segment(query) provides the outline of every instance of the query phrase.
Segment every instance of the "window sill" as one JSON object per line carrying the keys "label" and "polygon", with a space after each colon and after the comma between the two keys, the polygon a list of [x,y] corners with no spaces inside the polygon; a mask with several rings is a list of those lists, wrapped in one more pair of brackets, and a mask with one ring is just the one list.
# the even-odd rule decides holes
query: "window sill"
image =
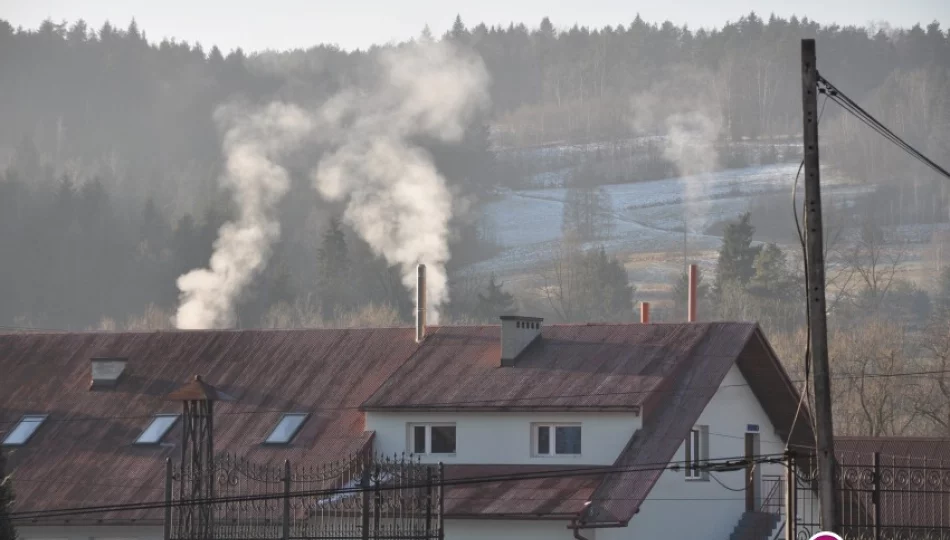
{"label": "window sill", "polygon": [[577,459],[584,457],[582,454],[553,454],[555,455],[547,454],[534,454],[530,457],[534,458],[545,459],[553,459],[560,458]]}
{"label": "window sill", "polygon": [[428,457],[455,457],[458,455],[455,453],[412,453],[411,456]]}
{"label": "window sill", "polygon": [[710,478],[706,477],[684,477],[685,481],[690,482],[708,482]]}

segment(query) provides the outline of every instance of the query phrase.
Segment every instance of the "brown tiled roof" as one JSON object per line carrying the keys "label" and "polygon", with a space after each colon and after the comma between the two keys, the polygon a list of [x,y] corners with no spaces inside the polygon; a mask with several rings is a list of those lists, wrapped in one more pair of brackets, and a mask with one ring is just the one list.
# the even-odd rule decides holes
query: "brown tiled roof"
{"label": "brown tiled roof", "polygon": [[[23,414],[39,412],[51,415],[26,446],[13,451],[9,461],[15,476],[18,511],[163,500],[164,458],[177,459],[178,430],[172,429],[164,446],[138,446],[132,444],[156,412],[178,412],[182,406],[165,398],[196,374],[237,401],[215,403],[215,449],[238,453],[257,463],[302,462],[319,463],[333,461],[360,451],[370,438],[358,407],[417,347],[412,328],[399,329],[260,331],[255,330],[136,333],[46,334],[0,334],[0,430],[11,428]],[[114,390],[89,391],[90,357],[121,356],[130,359],[122,380]],[[283,412],[296,410],[313,412],[289,446],[261,446]],[[138,520],[161,519],[160,511],[127,511],[120,514],[96,515],[94,519]]]}
{"label": "brown tiled roof", "polygon": [[[413,329],[316,330],[0,335],[0,415],[0,431],[31,411],[51,414],[30,443],[12,456],[20,511],[162,499],[164,458],[176,456],[177,430],[173,430],[162,448],[132,445],[153,414],[179,410],[166,396],[199,373],[207,383],[236,401],[215,403],[215,446],[257,463],[320,463],[338,460],[364,449],[370,440],[360,409],[509,410],[640,410],[645,420],[615,464],[630,467],[669,461],[734,362],[738,364],[780,433],[788,428],[798,397],[756,325],[743,323],[697,323],[689,324],[602,324],[551,326],[509,367],[500,368],[499,326],[433,328],[421,346],[415,343]],[[603,476],[589,475],[454,486],[447,491],[447,514],[460,517],[511,516],[538,517],[577,516],[593,498],[585,517],[588,523],[625,523],[633,516],[660,474],[643,470]],[[128,357],[126,373],[116,389],[89,391],[89,359],[98,356]],[[283,413],[296,410],[312,413],[290,447],[270,447],[261,444]],[[501,466],[447,466],[448,477],[498,472]],[[158,520],[161,513],[142,511],[96,517],[110,520]],[[808,426],[806,414],[797,432]]]}
{"label": "brown tiled roof", "polygon": [[[445,512],[447,517],[459,518],[486,517],[502,518],[507,517],[564,518],[578,515],[596,488],[603,480],[603,474],[595,474],[605,467],[566,467],[507,465],[446,465],[445,477],[448,482],[475,478],[513,475],[520,479],[485,483],[449,485],[445,489]],[[560,476],[566,470],[578,474],[570,476]]]}
{"label": "brown tiled roof", "polygon": [[934,467],[945,467],[950,469],[950,439],[946,438],[912,437],[873,437],[839,436],[834,438],[836,454],[840,463],[845,464],[868,464],[872,463],[874,452],[879,452],[883,463],[896,457],[903,459],[909,464],[926,465]]}
{"label": "brown tiled roof", "polygon": [[[430,334],[419,349],[364,405],[364,409],[488,410],[638,410],[649,402],[657,387],[689,357],[697,342],[705,337],[711,327],[705,324],[589,324],[548,326],[543,329],[542,338],[528,347],[510,367],[500,367],[500,327],[443,327]],[[753,324],[716,325],[716,330],[750,332]]]}
{"label": "brown tiled roof", "polygon": [[895,437],[835,437],[835,452],[843,472],[843,487],[849,490],[844,498],[848,523],[872,525],[871,483],[874,453],[879,453],[882,482],[881,491],[881,524],[886,530],[908,528],[923,536],[928,528],[947,528],[950,524],[950,439],[944,438]]}

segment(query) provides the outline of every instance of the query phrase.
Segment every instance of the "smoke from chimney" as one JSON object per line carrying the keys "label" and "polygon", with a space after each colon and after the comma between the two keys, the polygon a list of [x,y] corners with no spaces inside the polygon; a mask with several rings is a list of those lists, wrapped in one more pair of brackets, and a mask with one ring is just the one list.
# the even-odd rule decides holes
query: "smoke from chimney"
{"label": "smoke from chimney", "polygon": [[388,263],[401,266],[405,288],[414,291],[416,265],[424,261],[430,265],[427,285],[433,322],[438,322],[438,306],[448,299],[445,265],[449,258],[448,238],[455,202],[429,155],[412,141],[422,138],[455,143],[463,138],[467,125],[476,112],[487,104],[488,75],[480,58],[466,56],[447,43],[423,43],[385,50],[378,55],[380,77],[369,89],[348,88],[329,99],[314,115],[290,104],[274,103],[251,113],[238,106],[220,107],[215,116],[219,124],[226,127],[223,145],[227,171],[219,182],[232,193],[238,216],[221,227],[208,268],[197,269],[179,277],[180,303],[174,322],[181,329],[226,328],[234,325],[236,302],[267,264],[272,246],[281,236],[275,209],[291,185],[287,172],[279,163],[312,136],[331,149],[312,172],[314,186],[325,199],[347,201],[343,219]]}
{"label": "smoke from chimney", "polygon": [[487,104],[487,71],[479,58],[463,56],[450,43],[421,43],[380,52],[381,79],[367,92],[342,92],[326,103],[319,113],[320,133],[331,148],[312,173],[315,188],[328,200],[347,200],[343,218],[387,262],[401,267],[404,286],[411,292],[416,286],[416,265],[424,261],[428,265],[427,288],[430,314],[434,323],[438,322],[440,305],[448,300],[447,279],[445,265],[449,258],[449,222],[453,215],[453,200],[445,180],[438,172],[429,154],[413,141],[422,137],[447,142],[460,141],[463,137],[468,123],[477,111]]}
{"label": "smoke from chimney", "polygon": [[673,72],[669,80],[655,85],[649,90],[631,98],[633,130],[642,135],[662,134],[666,136],[663,148],[663,157],[673,163],[679,176],[684,177],[683,206],[683,230],[689,230],[688,216],[699,216],[703,219],[708,211],[708,202],[706,182],[709,173],[715,170],[719,164],[720,158],[716,145],[721,135],[723,123],[722,109],[715,86],[722,83],[713,73],[691,70]]}
{"label": "smoke from chimney", "polygon": [[226,171],[219,181],[222,187],[230,191],[237,210],[236,218],[227,222],[220,228],[208,268],[193,270],[179,277],[177,283],[180,293],[180,304],[175,317],[175,326],[180,329],[228,328],[235,323],[235,303],[255,277],[266,267],[272,245],[280,237],[280,225],[276,215],[276,207],[288,190],[290,182],[287,172],[277,161],[298,146],[313,127],[310,117],[302,110],[292,105],[274,103],[250,114],[239,105],[219,107],[214,118],[220,126],[227,126],[222,147],[226,156]]}

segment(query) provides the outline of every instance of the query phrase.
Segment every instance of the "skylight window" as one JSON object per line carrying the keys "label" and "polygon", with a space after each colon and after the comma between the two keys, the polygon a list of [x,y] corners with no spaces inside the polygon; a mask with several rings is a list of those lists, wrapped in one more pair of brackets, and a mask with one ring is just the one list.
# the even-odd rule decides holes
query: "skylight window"
{"label": "skylight window", "polygon": [[179,415],[175,414],[159,414],[154,417],[152,421],[141,434],[135,442],[137,444],[159,444],[171,427],[175,424],[178,419]]}
{"label": "skylight window", "polygon": [[285,413],[282,417],[274,429],[267,438],[265,444],[287,444],[293,439],[308,416],[306,413]]}
{"label": "skylight window", "polygon": [[34,434],[47,417],[47,415],[24,415],[19,422],[13,429],[4,439],[2,444],[6,446],[16,446],[25,445]]}

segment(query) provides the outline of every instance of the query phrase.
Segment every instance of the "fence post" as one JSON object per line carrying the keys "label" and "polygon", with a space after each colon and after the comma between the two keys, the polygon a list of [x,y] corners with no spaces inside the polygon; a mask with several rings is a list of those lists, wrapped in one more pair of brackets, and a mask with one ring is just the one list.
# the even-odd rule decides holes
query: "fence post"
{"label": "fence post", "polygon": [[370,495],[369,491],[370,481],[370,469],[366,459],[362,459],[363,465],[363,469],[361,473],[361,481],[360,481],[362,496],[362,540],[369,540],[369,529]]}
{"label": "fence post", "polygon": [[874,452],[873,457],[873,466],[874,470],[873,477],[873,486],[872,501],[874,509],[873,520],[874,540],[881,540],[881,477],[880,452]]}
{"label": "fence post", "polygon": [[428,465],[426,468],[427,479],[426,484],[426,510],[425,523],[426,531],[425,536],[426,540],[431,540],[432,518],[432,503],[433,487],[432,468]]}
{"label": "fence post", "polygon": [[165,477],[165,490],[164,495],[165,499],[163,527],[163,540],[170,540],[171,535],[172,489],[172,464],[170,458],[166,458]]}
{"label": "fence post", "polygon": [[283,497],[282,536],[282,540],[289,540],[290,536],[290,507],[291,485],[291,471],[289,459],[286,459],[284,465],[284,499]]}
{"label": "fence post", "polygon": [[797,538],[797,484],[795,455],[792,451],[786,454],[786,484],[785,507],[786,520],[785,529],[785,538],[788,540],[793,540]]}
{"label": "fence post", "polygon": [[438,490],[439,494],[438,529],[438,534],[439,540],[445,540],[444,521],[444,475],[444,464],[440,461],[438,465],[439,488]]}
{"label": "fence post", "polygon": [[380,466],[376,463],[374,470],[374,479],[375,483],[374,488],[374,539],[380,539],[381,514],[382,504],[381,481],[381,471]]}

